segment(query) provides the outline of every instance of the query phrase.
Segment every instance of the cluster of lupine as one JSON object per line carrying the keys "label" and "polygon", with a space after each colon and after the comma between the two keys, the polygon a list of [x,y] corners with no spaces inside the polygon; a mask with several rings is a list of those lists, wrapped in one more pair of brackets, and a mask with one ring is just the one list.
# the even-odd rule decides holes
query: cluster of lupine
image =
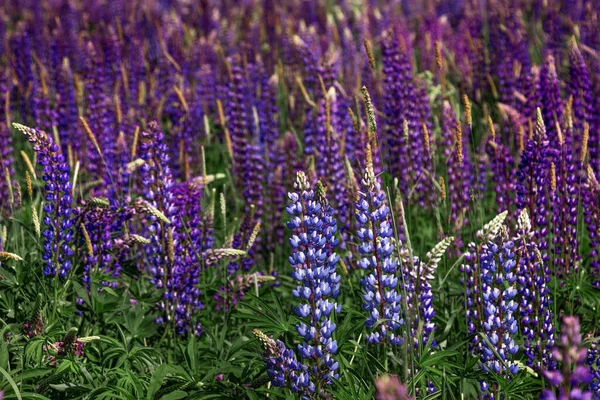
{"label": "cluster of lupine", "polygon": [[[469,250],[465,255],[466,262],[462,267],[466,280],[466,303],[469,333],[476,334],[473,340],[473,351],[480,356],[483,370],[502,376],[511,377],[520,370],[514,360],[519,347],[514,341],[518,330],[516,312],[519,305],[515,298],[518,292],[515,283],[517,279],[515,272],[516,263],[514,249],[514,242],[508,238],[502,224],[506,215],[505,213],[485,226],[481,234],[482,244],[469,243]],[[498,398],[499,388],[484,379],[481,383],[481,389],[486,398]]]}
{"label": "cluster of lupine", "polygon": [[[54,289],[77,282],[88,294],[128,287],[133,278],[152,294],[153,318],[165,333],[202,335],[206,307],[226,316],[253,294],[280,288],[277,277],[291,274],[299,344],[295,347],[257,332],[271,382],[306,397],[327,397],[341,372],[338,313],[358,314],[366,326],[355,343],[397,361],[399,352],[410,353],[403,364],[439,351],[436,306],[461,292],[470,354],[480,362],[480,395],[501,398],[503,389],[496,377],[513,382],[524,366],[543,373],[559,391],[558,398],[584,396],[583,355],[576,321],[567,318],[560,329],[555,320],[564,310],[597,309],[585,295],[590,285],[600,289],[600,72],[600,6],[597,1],[493,0],[484,6],[477,0],[416,2],[404,1],[292,1],[252,0],[243,2],[204,0],[195,5],[186,0],[125,1],[28,0],[0,5],[0,190],[0,261],[19,262],[16,232],[31,221],[31,237],[40,244],[39,272]],[[463,257],[461,286],[455,291],[438,283],[460,279],[457,269],[447,268],[443,282],[437,271],[443,255],[452,244],[452,256]],[[24,327],[29,338],[43,333],[44,314],[37,308]],[[552,351],[558,330],[563,331],[558,348],[579,348],[577,355]],[[491,209],[500,214],[473,237]],[[592,374],[599,375],[594,350],[587,354]],[[363,287],[358,302],[347,295],[359,281]],[[416,367],[405,365],[404,379],[417,379]],[[85,309],[85,294],[78,293],[78,309]],[[425,257],[417,251],[438,242]],[[405,397],[393,377],[390,386]],[[285,210],[291,215],[285,231]]]}
{"label": "cluster of lupine", "polygon": [[[475,335],[471,345],[472,351],[480,357],[483,369],[497,375],[503,375],[510,379],[518,373],[519,368],[517,364],[519,347],[515,342],[521,326],[524,343],[525,361],[527,365],[539,371],[546,369],[552,370],[555,366],[550,350],[553,344],[553,333],[552,314],[547,283],[548,273],[539,250],[532,242],[531,222],[525,208],[518,217],[516,237],[509,237],[505,223],[507,212],[502,213],[484,227],[478,234],[481,242],[469,244],[464,263],[461,268],[465,277],[465,306],[467,310],[468,332]],[[481,384],[481,388],[488,398],[497,398],[501,390],[485,379]]]}

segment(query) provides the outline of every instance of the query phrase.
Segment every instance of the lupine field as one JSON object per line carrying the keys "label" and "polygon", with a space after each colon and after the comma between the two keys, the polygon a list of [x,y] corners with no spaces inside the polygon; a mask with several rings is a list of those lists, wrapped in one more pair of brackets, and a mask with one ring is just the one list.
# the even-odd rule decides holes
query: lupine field
{"label": "lupine field", "polygon": [[600,399],[600,3],[596,0],[288,0],[7,0],[0,2],[0,400],[49,399],[380,399]]}

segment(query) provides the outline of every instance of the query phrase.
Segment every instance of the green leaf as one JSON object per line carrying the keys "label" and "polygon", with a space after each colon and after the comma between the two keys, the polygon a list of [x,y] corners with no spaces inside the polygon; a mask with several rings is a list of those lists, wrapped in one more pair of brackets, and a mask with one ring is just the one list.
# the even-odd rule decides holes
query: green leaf
{"label": "green leaf", "polygon": [[[50,400],[50,399],[40,394],[36,393],[27,392],[23,392],[22,391],[21,396],[23,400],[31,399],[38,400]],[[10,400],[17,399],[17,395],[13,394],[8,394],[10,395],[5,395],[4,399],[6,400]]]}
{"label": "green leaf", "polygon": [[51,372],[52,372],[52,369],[42,368],[38,368],[34,369],[31,369],[24,371],[15,378],[15,382],[20,382],[28,380],[34,378],[38,378],[47,375]]}
{"label": "green leaf", "polygon": [[0,332],[0,368],[7,369],[9,368],[9,360],[8,345],[6,341],[4,340],[6,328]]}
{"label": "green leaf", "polygon": [[161,397],[161,400],[176,400],[183,399],[188,397],[188,393],[184,391],[178,390]]}
{"label": "green leaf", "polygon": [[11,376],[5,369],[0,367],[0,372],[4,377],[12,388],[16,397],[18,400],[22,400],[22,398],[19,390],[15,382]]}
{"label": "green leaf", "polygon": [[173,371],[173,367],[167,364],[162,364],[164,365],[159,366],[150,380],[150,384],[148,388],[147,395],[147,399],[154,399],[155,394],[156,394],[162,385],[165,376]]}

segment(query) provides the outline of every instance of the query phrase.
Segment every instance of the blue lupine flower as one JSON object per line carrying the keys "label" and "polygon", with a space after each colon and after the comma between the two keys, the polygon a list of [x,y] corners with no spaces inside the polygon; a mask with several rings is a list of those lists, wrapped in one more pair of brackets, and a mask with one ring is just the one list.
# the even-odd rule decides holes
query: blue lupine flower
{"label": "blue lupine flower", "polygon": [[[153,206],[162,212],[168,218],[175,216],[175,209],[171,189],[173,184],[168,147],[164,142],[164,135],[154,120],[149,125],[149,131],[141,133],[140,156],[145,162],[140,169],[145,198]],[[168,243],[167,237],[168,233],[164,223],[156,218],[151,216],[148,227],[149,233],[148,237],[151,243],[146,249],[150,272],[154,279],[150,281],[160,289],[166,286],[165,270],[172,264],[168,259],[166,244]]]}
{"label": "blue lupine flower", "polygon": [[46,133],[14,123],[15,128],[21,131],[33,145],[38,157],[38,162],[43,168],[44,172],[43,179],[45,183],[45,195],[44,216],[43,220],[45,228],[42,234],[44,241],[42,257],[44,261],[44,267],[43,272],[45,276],[54,276],[58,274],[61,278],[65,278],[72,265],[71,258],[74,254],[70,244],[73,238],[72,187],[70,181],[69,168],[59,148]]}
{"label": "blue lupine flower", "polygon": [[517,268],[517,280],[520,297],[519,304],[519,317],[524,343],[524,351],[527,357],[526,364],[538,370],[547,369],[554,369],[554,363],[551,350],[554,343],[553,322],[553,314],[550,308],[551,303],[548,283],[551,275],[548,265],[542,259],[541,254],[535,241],[527,211],[523,210],[519,217],[515,252],[519,255],[519,264]]}
{"label": "blue lupine flower", "polygon": [[[480,358],[484,371],[509,378],[520,370],[513,358],[519,348],[514,339],[518,329],[516,314],[519,304],[516,298],[517,294],[516,256],[514,250],[515,244],[513,240],[509,240],[505,228],[499,235],[497,231],[503,227],[497,218],[485,227],[496,232],[486,235],[484,244],[477,246],[473,243],[469,244],[465,258],[467,262],[462,269],[466,274],[467,298],[466,307],[469,333],[483,333],[488,340],[481,340],[477,334],[472,343],[471,348]],[[498,388],[496,384],[485,380],[480,382],[480,386],[485,398],[496,398]]]}
{"label": "blue lupine flower", "polygon": [[593,376],[592,380],[589,386],[589,388],[593,395],[593,399],[596,400],[600,399],[600,352],[598,346],[598,344],[595,340],[587,351],[586,362],[589,369]]}
{"label": "blue lupine flower", "polygon": [[510,359],[518,350],[519,346],[515,344],[514,337],[518,328],[514,314],[518,307],[518,303],[514,299],[517,294],[515,286],[516,276],[514,272],[516,264],[515,255],[513,251],[514,242],[505,239],[500,246],[492,241],[483,245],[480,257],[481,285],[482,290],[483,330],[490,342],[484,341],[480,345],[482,363],[484,371],[491,371],[496,374],[504,375],[507,367],[511,374],[516,374],[519,369],[518,365]]}
{"label": "blue lupine flower", "polygon": [[362,182],[362,187],[355,206],[358,225],[357,235],[359,243],[359,251],[362,256],[358,263],[361,268],[367,270],[367,275],[361,280],[365,292],[363,296],[363,308],[370,313],[366,321],[367,328],[372,330],[375,326],[375,331],[368,333],[367,340],[371,343],[382,343],[387,342],[400,346],[404,340],[397,333],[403,323],[401,315],[401,295],[397,292],[398,280],[396,273],[397,261],[394,255],[393,233],[389,217],[389,208],[386,203],[385,194],[381,189],[380,183],[376,180],[371,157],[370,146],[367,146],[367,164]]}
{"label": "blue lupine flower", "polygon": [[292,216],[287,225],[293,232],[290,241],[292,253],[289,259],[293,269],[292,275],[299,285],[291,293],[301,301],[295,312],[304,320],[295,327],[304,341],[297,346],[300,356],[309,360],[311,382],[319,387],[332,384],[337,377],[338,364],[333,357],[337,350],[337,342],[331,337],[337,327],[332,319],[334,313],[340,312],[341,307],[334,300],[338,297],[340,286],[340,276],[335,272],[339,258],[334,249],[337,244],[335,236],[337,229],[336,221],[333,217],[333,210],[326,200],[323,186],[317,182],[317,194],[312,190],[303,172],[298,172],[295,187],[300,193],[288,193],[290,202],[286,211]]}
{"label": "blue lupine flower", "polygon": [[274,386],[279,387],[288,387],[297,393],[315,392],[314,383],[310,382],[308,372],[308,367],[304,364],[298,362],[293,350],[287,348],[281,340],[275,341],[256,328],[253,332],[259,341],[264,350],[263,359],[267,365],[267,372]]}

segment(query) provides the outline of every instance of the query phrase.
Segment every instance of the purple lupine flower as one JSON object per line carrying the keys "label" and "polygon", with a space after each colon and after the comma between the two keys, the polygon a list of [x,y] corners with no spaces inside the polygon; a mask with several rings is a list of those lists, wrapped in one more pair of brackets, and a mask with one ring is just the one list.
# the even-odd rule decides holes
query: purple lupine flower
{"label": "purple lupine flower", "polygon": [[77,336],[78,328],[71,328],[60,341],[59,341],[47,346],[43,346],[44,351],[50,353],[45,358],[51,365],[55,365],[57,360],[68,356],[79,357],[84,356],[84,348],[86,343]]}
{"label": "purple lupine flower", "polygon": [[183,183],[173,187],[170,194],[172,197],[173,205],[177,211],[177,217],[173,219],[173,267],[167,285],[170,312],[174,319],[175,330],[179,334],[186,334],[193,331],[197,336],[202,330],[198,322],[194,324],[195,314],[204,307],[201,301],[202,292],[198,287],[200,275],[205,268],[200,254],[210,249],[205,247],[207,243],[204,236],[207,228],[204,221],[200,204],[202,197],[202,187],[189,183]]}
{"label": "purple lupine flower", "polygon": [[72,193],[68,166],[58,147],[46,133],[14,123],[15,128],[22,132],[31,143],[38,157],[38,163],[44,168],[45,194],[44,217],[43,221],[45,228],[43,232],[44,244],[42,257],[44,261],[43,271],[45,276],[59,276],[64,279],[72,266],[71,258],[74,254],[71,248],[71,243],[73,236]]}
{"label": "purple lupine flower", "polygon": [[[433,160],[433,152],[434,140],[432,136],[433,128],[431,110],[426,83],[419,79],[416,83],[416,104],[418,119],[413,132],[413,139],[411,139],[412,149],[421,159],[414,161],[418,163],[419,169],[415,186],[415,192],[418,196],[419,204],[421,207],[432,208],[437,201],[435,193],[431,184],[435,179],[435,174]],[[426,138],[429,138],[429,143],[426,143]],[[427,129],[427,135],[424,134]]]}
{"label": "purple lupine flower", "polygon": [[560,341],[555,346],[553,352],[555,358],[561,365],[560,370],[546,370],[542,372],[546,379],[554,389],[544,389],[541,399],[546,400],[556,400],[569,399],[592,400],[592,392],[588,391],[588,386],[593,379],[593,375],[585,364],[587,351],[581,342],[581,336],[578,316],[565,316],[562,321]]}
{"label": "purple lupine flower", "polygon": [[287,348],[285,344],[280,340],[276,341],[257,329],[252,330],[259,341],[264,352],[263,359],[267,365],[267,372],[274,386],[279,387],[290,387],[294,392],[309,395],[308,389],[312,383],[309,379],[308,367],[297,360],[293,350]]}
{"label": "purple lupine flower", "polygon": [[[120,266],[115,265],[112,253],[114,242],[112,236],[112,227],[115,217],[113,210],[106,207],[95,207],[91,205],[87,207],[84,206],[80,214],[82,222],[85,228],[84,239],[90,242],[84,244],[87,248],[84,258],[83,276],[82,280],[89,291],[94,276],[98,274],[110,275],[113,277],[118,277],[120,273]],[[106,282],[101,282],[115,288],[116,282],[109,284]]]}
{"label": "purple lupine flower", "polygon": [[286,189],[284,183],[284,165],[279,164],[279,166],[270,172],[267,182],[267,197],[270,201],[265,217],[267,224],[270,228],[267,232],[266,241],[266,249],[271,253],[275,252],[279,246],[283,245],[284,233],[282,218],[285,207],[285,197]]}
{"label": "purple lupine flower", "polygon": [[[494,133],[489,138],[486,148],[489,158],[492,177],[491,181],[494,182],[494,187],[496,198],[497,211],[501,212],[506,210],[510,213],[514,206],[514,195],[516,188],[515,181],[516,179],[514,159],[508,148],[503,145],[496,142]],[[493,126],[490,126],[491,131],[495,129]]]}
{"label": "purple lupine flower", "polygon": [[396,177],[404,177],[400,181],[401,192],[406,198],[413,185],[417,184],[416,190],[419,197],[423,198],[427,192],[427,186],[422,182],[431,182],[430,178],[424,176],[426,171],[431,171],[431,157],[427,150],[422,132],[422,117],[427,117],[428,101],[422,91],[418,91],[415,87],[410,59],[407,54],[400,51],[397,39],[388,34],[384,38],[382,46],[385,78],[384,79],[384,98],[385,136],[388,146],[388,152],[386,156],[386,162],[392,175]]}
{"label": "purple lupine flower", "polygon": [[400,381],[397,375],[387,375],[376,379],[375,384],[377,391],[375,396],[377,400],[409,400],[413,399],[410,397],[406,388]]}
{"label": "purple lupine flower", "polygon": [[[149,271],[152,277],[151,282],[159,289],[164,289],[163,297],[158,306],[163,315],[157,318],[156,322],[160,324],[167,323],[171,325],[178,331],[182,329],[187,332],[186,324],[176,314],[178,303],[175,294],[184,289],[188,282],[183,282],[184,287],[178,287],[177,277],[184,276],[187,272],[184,266],[178,265],[178,270],[182,274],[175,275],[175,232],[179,222],[179,215],[175,200],[174,186],[170,166],[170,159],[167,145],[164,141],[164,136],[157,123],[153,121],[148,124],[149,130],[141,134],[140,157],[146,162],[140,168],[146,201],[163,216],[148,215],[148,230],[150,243],[146,248]],[[189,301],[195,308],[199,307],[197,298]],[[182,304],[183,309],[178,311],[188,312]],[[194,275],[189,278],[194,281]]]}
{"label": "purple lupine flower", "polygon": [[107,93],[107,77],[108,73],[103,62],[94,45],[88,42],[86,65],[84,73],[85,79],[86,107],[88,118],[88,124],[97,139],[102,154],[99,154],[95,146],[88,146],[85,166],[100,179],[103,179],[108,188],[116,183],[111,171],[115,166],[115,145],[118,135],[115,112],[112,101]]}
{"label": "purple lupine flower", "polygon": [[434,43],[442,39],[442,28],[437,16],[433,13],[429,13],[419,19],[418,38],[418,45],[420,52],[421,69],[423,70],[436,71],[436,57],[434,49]]}
{"label": "purple lupine flower", "polygon": [[69,148],[72,150],[74,157],[81,160],[85,159],[81,151],[81,141],[78,133],[78,109],[76,99],[76,91],[71,70],[68,62],[66,60],[63,64],[57,66],[56,77],[56,103],[55,107],[57,114],[57,129],[59,133],[64,154],[68,154]]}
{"label": "purple lupine flower", "polygon": [[358,263],[361,268],[367,271],[361,282],[364,289],[363,300],[363,307],[369,314],[366,321],[366,327],[371,331],[367,336],[367,342],[372,343],[389,343],[400,346],[404,341],[399,331],[403,322],[401,314],[401,295],[397,292],[398,280],[396,273],[397,262],[394,251],[393,233],[390,222],[389,207],[386,203],[385,194],[375,176],[370,151],[370,146],[367,145],[367,160],[364,176],[361,182],[361,189],[355,206],[358,229],[356,233],[359,243],[359,250],[361,257]]}
{"label": "purple lupine flower", "polygon": [[546,237],[548,233],[548,207],[550,176],[550,151],[544,123],[541,111],[538,107],[534,133],[532,138],[528,141],[521,157],[517,174],[517,189],[516,204],[518,209],[522,209],[527,208],[528,212],[532,219],[532,228],[535,233],[540,251],[547,257],[544,252],[549,246]]}
{"label": "purple lupine flower", "polygon": [[332,86],[326,94],[326,98],[321,100],[319,104],[319,111],[317,119],[317,137],[315,142],[316,152],[315,156],[317,176],[322,177],[324,183],[333,195],[333,205],[336,212],[335,216],[337,220],[342,241],[339,247],[344,248],[348,238],[348,231],[350,223],[349,209],[350,209],[345,182],[345,171],[343,158],[339,147],[342,124],[339,118],[340,112],[335,90]]}
{"label": "purple lupine flower", "polygon": [[299,285],[291,293],[301,301],[295,312],[303,321],[295,327],[303,340],[297,347],[302,358],[307,359],[310,365],[311,382],[309,388],[311,392],[326,385],[331,385],[337,377],[338,364],[333,357],[337,351],[337,341],[332,338],[336,326],[332,319],[332,314],[339,313],[341,308],[335,301],[339,294],[340,276],[335,272],[339,258],[334,250],[337,243],[335,236],[337,229],[336,222],[333,216],[333,210],[326,200],[324,189],[321,184],[317,182],[317,194],[311,189],[304,172],[298,172],[295,188],[299,193],[288,193],[290,203],[286,210],[292,217],[287,226],[293,231],[290,241],[293,250],[289,260],[293,270],[292,275]]}
{"label": "purple lupine flower", "polygon": [[51,105],[51,102],[49,96],[49,92],[46,83],[46,79],[41,72],[40,75],[40,84],[36,85],[32,98],[33,110],[32,108],[33,118],[36,124],[36,128],[45,132],[51,132],[53,128],[57,123],[57,114],[55,110]]}
{"label": "purple lupine flower", "polygon": [[589,256],[592,275],[592,283],[595,287],[600,288],[600,250],[599,248],[600,240],[598,227],[600,226],[600,210],[599,206],[600,190],[600,185],[596,178],[592,167],[588,164],[586,181],[581,185],[582,204],[584,220],[588,232],[590,252]]}
{"label": "purple lupine flower", "polygon": [[33,310],[30,317],[27,322],[23,324],[23,328],[26,336],[30,338],[41,335],[43,331],[44,326],[43,309],[43,297],[41,293],[39,293],[36,299]]}
{"label": "purple lupine flower", "polygon": [[[153,121],[148,124],[148,130],[141,133],[140,156],[145,162],[140,168],[140,172],[144,193],[144,198],[167,218],[174,216],[176,211],[174,207],[171,192],[173,180],[169,165],[170,159],[167,145],[163,142],[164,136],[157,123]],[[168,265],[166,244],[167,240],[166,224],[158,218],[154,217],[149,220],[150,239],[151,245],[146,247],[150,271],[153,278],[151,282],[159,288],[165,287],[163,280],[165,269]]]}
{"label": "purple lupine flower", "polygon": [[14,62],[12,69],[16,76],[21,101],[19,105],[22,117],[28,116],[32,114],[32,105],[30,102],[30,93],[27,92],[32,89],[35,82],[33,69],[32,38],[22,25],[17,25],[18,31],[10,37],[9,43]]}
{"label": "purple lupine flower", "polygon": [[539,372],[544,369],[554,369],[555,364],[551,350],[554,343],[554,336],[553,315],[551,308],[550,290],[548,285],[551,275],[548,264],[544,262],[535,240],[534,233],[531,229],[531,221],[525,208],[520,214],[517,223],[517,235],[515,239],[515,252],[519,261],[517,268],[517,279],[519,295],[519,320],[524,343],[525,363]]}
{"label": "purple lupine flower", "polygon": [[540,72],[539,66],[531,66],[527,71],[523,72],[524,76],[522,86],[522,93],[525,97],[525,103],[522,109],[522,114],[526,120],[535,122],[536,114],[536,109],[541,106]]}
{"label": "purple lupine flower", "polygon": [[[233,170],[237,186],[241,189],[245,204],[244,214],[249,215],[252,206],[254,209],[252,222],[247,218],[249,228],[248,232],[253,229],[254,224],[262,220],[264,208],[264,186],[265,176],[263,152],[252,127],[254,126],[251,105],[255,96],[251,91],[251,86],[239,65],[235,62],[231,67],[231,78],[228,84],[228,94],[227,123],[231,138],[233,157]],[[249,270],[254,262],[254,250],[253,248],[245,259],[245,269]],[[255,245],[259,250],[261,245],[261,239],[259,236]]]}
{"label": "purple lupine flower", "polygon": [[542,117],[547,126],[546,132],[549,142],[551,148],[558,148],[559,142],[559,134],[557,126],[562,121],[563,115],[563,104],[560,91],[560,82],[557,76],[554,56],[547,54],[543,65],[540,72],[540,83],[541,103]]}
{"label": "purple lupine flower", "polygon": [[[592,124],[594,116],[594,104],[591,77],[585,61],[576,43],[577,42],[573,42],[569,58],[570,69],[569,70],[569,82],[568,89],[569,93],[573,98],[572,108],[574,116],[574,132],[579,135],[583,135],[584,123]],[[596,160],[600,153],[596,142],[592,140],[590,148],[590,160]],[[575,146],[579,144],[582,138],[578,137],[574,142]]]}
{"label": "purple lupine flower", "polygon": [[554,158],[558,164],[551,165],[551,175],[550,207],[552,212],[553,248],[553,259],[556,272],[562,276],[577,273],[580,258],[579,253],[579,242],[577,238],[577,233],[579,197],[579,173],[580,163],[573,160],[572,126],[565,131],[565,138],[559,131],[559,144],[554,153],[558,153]]}
{"label": "purple lupine flower", "polygon": [[[388,153],[384,154],[384,164],[391,167],[391,153],[395,153],[394,163],[400,163],[405,161],[404,153],[406,149],[401,142],[403,134],[402,129],[403,129],[404,99],[400,94],[399,77],[402,71],[402,55],[400,52],[398,40],[393,34],[389,33],[384,35],[381,46],[384,79],[383,82],[383,91],[384,135],[388,150]],[[405,165],[396,165],[392,171],[395,177],[394,172],[407,170]],[[405,59],[404,65],[409,64]],[[402,193],[406,193],[405,186]]]}
{"label": "purple lupine flower", "polygon": [[[452,232],[458,232],[468,221],[467,212],[469,211],[471,199],[471,189],[473,186],[473,179],[474,175],[467,151],[469,141],[466,135],[462,134],[462,127],[457,119],[453,110],[449,103],[445,101],[443,111],[443,119],[442,126],[443,136],[440,148],[444,148],[444,159],[447,163],[448,187],[448,193],[451,205],[450,210],[449,221],[453,223]],[[458,241],[460,244],[460,237]]]}

